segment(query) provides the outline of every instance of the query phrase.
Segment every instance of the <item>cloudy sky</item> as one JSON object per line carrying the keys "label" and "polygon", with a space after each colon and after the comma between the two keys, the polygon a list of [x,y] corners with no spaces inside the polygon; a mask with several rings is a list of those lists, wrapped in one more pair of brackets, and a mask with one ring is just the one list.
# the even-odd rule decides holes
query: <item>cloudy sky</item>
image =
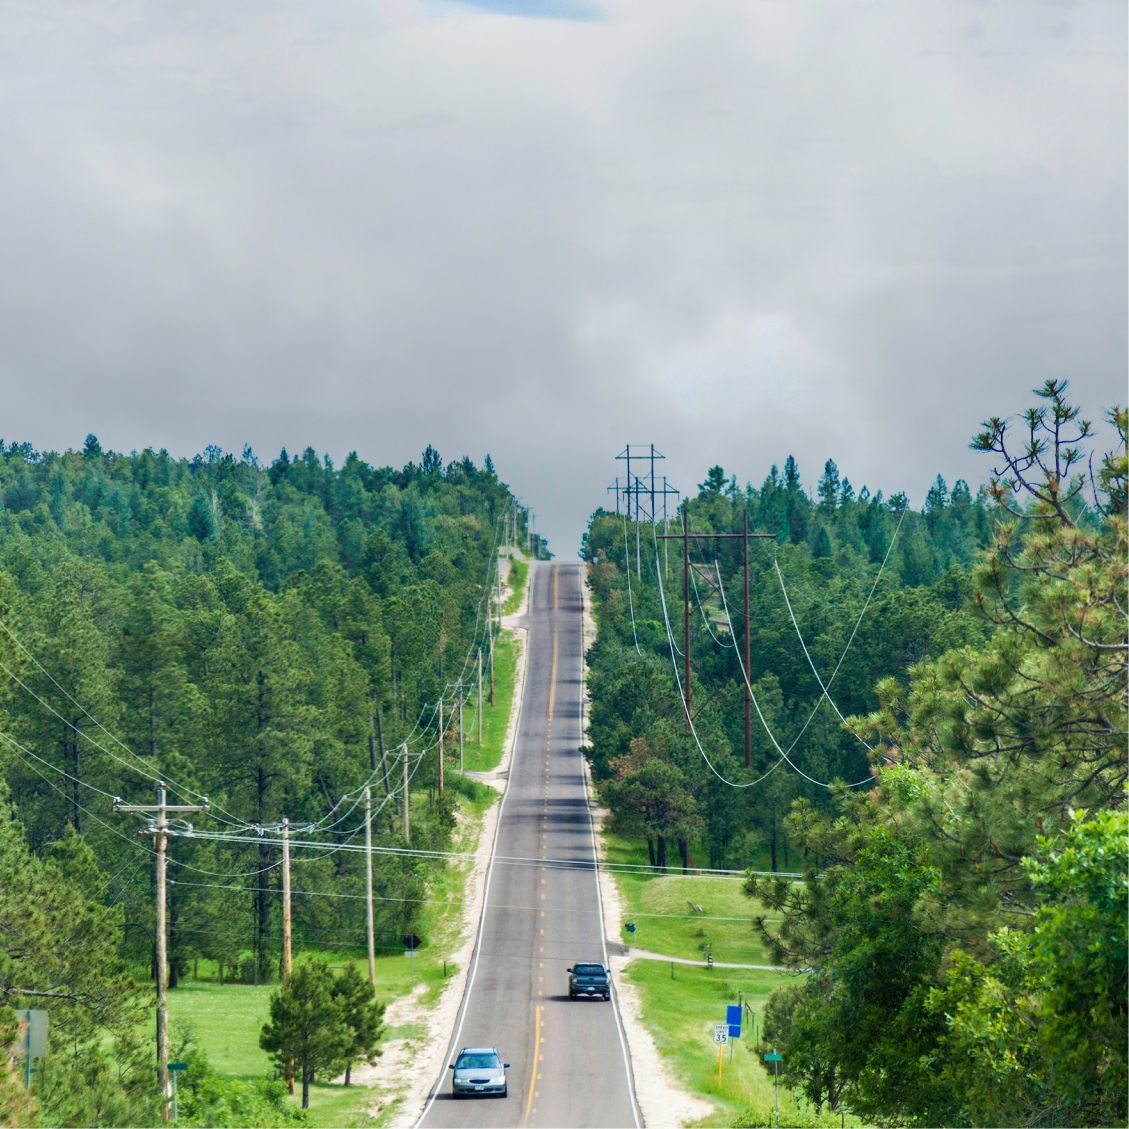
{"label": "cloudy sky", "polygon": [[272,459],[283,445],[400,466],[432,442],[446,458],[491,455],[563,560],[573,557],[589,513],[604,502],[624,444],[656,444],[673,485],[692,490],[714,463],[754,484],[792,452],[811,487],[829,456],[855,484],[922,495],[935,474],[981,481],[988,468],[966,443],[984,416],[1019,411],[1046,376],[1067,377],[1090,414],[1126,399],[1126,7],[1123,0],[518,0],[197,0],[175,4],[121,0],[0,0],[0,435],[47,449],[78,448],[89,431],[117,450],[163,447],[188,456],[210,443]]}

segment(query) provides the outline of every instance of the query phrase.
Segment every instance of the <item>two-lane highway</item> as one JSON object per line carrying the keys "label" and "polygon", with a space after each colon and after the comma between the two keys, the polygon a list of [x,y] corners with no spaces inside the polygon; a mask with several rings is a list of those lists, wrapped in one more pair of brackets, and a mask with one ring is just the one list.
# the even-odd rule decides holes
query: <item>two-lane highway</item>
{"label": "two-lane highway", "polygon": [[449,1069],[439,1080],[421,1120],[423,1126],[640,1126],[626,1044],[616,1001],[568,1000],[567,968],[576,961],[607,961],[595,859],[595,844],[580,755],[583,646],[582,623],[582,565],[541,564],[532,566],[526,678],[507,790],[502,802],[493,855],[486,879],[485,903],[465,995],[451,1040],[447,1063],[463,1045],[494,1045],[510,1065],[508,1099],[451,1098]]}

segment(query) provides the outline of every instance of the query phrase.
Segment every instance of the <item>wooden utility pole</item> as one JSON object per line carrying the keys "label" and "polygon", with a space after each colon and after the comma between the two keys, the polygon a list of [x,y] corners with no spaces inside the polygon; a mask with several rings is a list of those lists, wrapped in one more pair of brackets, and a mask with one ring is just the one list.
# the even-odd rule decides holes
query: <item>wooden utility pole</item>
{"label": "wooden utility pole", "polygon": [[683,509],[682,520],[683,559],[684,569],[684,668],[686,713],[692,724],[691,656],[690,631],[690,606],[689,599],[690,583],[688,515],[688,505]]}
{"label": "wooden utility pole", "polygon": [[477,742],[480,748],[483,742],[483,672],[482,651],[478,648],[477,657]]}
{"label": "wooden utility pole", "polygon": [[170,813],[185,814],[199,813],[208,809],[207,797],[201,805],[169,805],[166,800],[166,786],[162,780],[157,785],[157,803],[153,805],[128,805],[116,798],[113,807],[116,812],[145,814],[154,817],[140,833],[154,836],[156,852],[156,936],[157,958],[157,1042],[158,1079],[162,1098],[162,1121],[167,1124],[171,1115],[171,1090],[169,1069],[167,928],[167,845]]}
{"label": "wooden utility pole", "polygon": [[[390,794],[390,783],[387,762],[386,750],[383,731],[382,714],[378,706],[374,706],[375,721],[385,795]],[[376,770],[375,750],[373,746],[371,737],[372,717],[370,713],[370,769],[374,775]]]}
{"label": "wooden utility pole", "polygon": [[751,768],[751,687],[750,664],[750,596],[749,573],[749,522],[747,506],[744,511],[743,543],[744,553],[744,593],[743,597],[744,619],[744,665],[745,731],[745,766],[747,770]]}
{"label": "wooden utility pole", "polygon": [[409,784],[408,751],[406,741],[403,747],[403,829],[405,842],[410,844],[410,807]]}
{"label": "wooden utility pole", "polygon": [[461,678],[457,681],[458,709],[458,730],[459,752],[459,769],[461,775],[464,771],[464,743],[463,720],[463,700]]}
{"label": "wooden utility pole", "polygon": [[[282,979],[284,984],[288,982],[292,969],[292,924],[291,901],[290,848],[289,840],[290,830],[288,818],[284,818],[281,825],[283,862],[282,867],[283,904],[282,916],[283,936],[282,963]],[[289,1094],[294,1094],[294,1081],[293,1060],[287,1060],[285,1078]]]}
{"label": "wooden utility pole", "polygon": [[282,888],[283,896],[282,919],[283,938],[282,961],[282,976],[285,983],[292,971],[292,923],[291,900],[290,843],[290,827],[288,818],[284,818],[281,825],[282,843]]}
{"label": "wooden utility pole", "polygon": [[[775,539],[775,533],[749,533],[747,508],[744,515],[743,531],[739,533],[708,533],[694,534],[689,531],[687,506],[683,506],[682,516],[682,534],[661,534],[661,540],[679,539],[683,542],[684,652],[684,695],[686,712],[692,723],[691,692],[690,591],[689,542],[691,537],[724,539],[739,538],[743,540],[744,634],[745,724],[745,767],[751,769],[751,709],[750,664],[750,630],[749,543],[750,539]],[[720,585],[720,571],[717,579]]]}
{"label": "wooden utility pole", "polygon": [[365,846],[366,922],[368,953],[368,964],[370,983],[375,987],[376,982],[375,971],[374,923],[373,902],[371,813],[371,789],[366,787],[364,793],[365,819]]}
{"label": "wooden utility pole", "polygon": [[491,616],[488,632],[489,654],[489,703],[492,708],[495,704],[495,683],[494,660],[494,626],[493,619]]}
{"label": "wooden utility pole", "polygon": [[444,722],[444,701],[442,695],[439,700],[438,709],[438,788],[440,797],[444,794],[445,774]]}

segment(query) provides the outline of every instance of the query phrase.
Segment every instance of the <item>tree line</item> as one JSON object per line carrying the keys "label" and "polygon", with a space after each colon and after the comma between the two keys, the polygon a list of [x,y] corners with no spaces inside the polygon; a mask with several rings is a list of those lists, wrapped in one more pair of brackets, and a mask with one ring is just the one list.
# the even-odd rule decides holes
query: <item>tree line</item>
{"label": "tree line", "polygon": [[[153,1120],[152,1049],[138,1034],[138,1016],[152,1001],[140,983],[152,962],[152,856],[134,821],[112,813],[112,797],[151,804],[156,778],[167,779],[174,802],[211,801],[211,814],[192,817],[198,833],[309,821],[328,848],[295,853],[294,936],[300,946],[344,953],[364,948],[364,899],[313,897],[317,891],[363,894],[363,857],[343,849],[361,826],[358,785],[372,781],[376,844],[405,843],[398,798],[406,748],[416,803],[410,827],[412,847],[440,851],[449,845],[455,800],[437,794],[432,707],[487,630],[486,594],[503,521],[523,523],[526,515],[487,457],[479,467],[469,457],[445,463],[433,447],[403,469],[370,466],[353,453],[339,467],[310,449],[263,465],[249,448],[238,458],[213,446],[189,460],[159,450],[115,454],[89,435],[81,451],[41,452],[24,443],[0,443],[0,765],[5,884],[0,895],[0,1017],[43,996],[52,1000],[52,1065],[37,1089],[35,1118],[42,1124],[146,1124]],[[183,834],[170,839],[170,979],[173,986],[197,960],[216,962],[220,975],[259,984],[278,978],[281,938],[277,834],[248,845]],[[376,946],[399,949],[402,933],[416,931],[429,868],[415,856],[380,855],[376,860]],[[59,940],[82,926],[70,948]]]}
{"label": "tree line", "polygon": [[[646,840],[651,860],[665,866],[669,856],[714,867],[797,868],[803,859],[783,820],[793,800],[802,796],[820,808],[828,803],[828,791],[780,761],[782,747],[796,767],[818,782],[868,778],[867,747],[844,728],[819,688],[835,672],[830,695],[842,714],[868,713],[878,705],[874,687],[885,676],[902,676],[911,664],[959,645],[983,641],[990,627],[968,607],[972,562],[991,536],[990,498],[959,480],[950,488],[937,476],[920,511],[909,510],[905,496],[857,491],[828,459],[813,496],[804,489],[795,459],[789,455],[781,475],[775,466],[760,487],[742,487],[719,466],[712,467],[667,532],[678,536],[683,513],[690,531],[692,697],[695,732],[718,775],[706,764],[688,728],[673,670],[683,668],[683,544],[658,540],[647,521],[638,535],[633,517],[596,511],[583,541],[601,630],[589,657],[592,696],[590,754],[595,778],[612,805],[618,829]],[[744,548],[741,537],[747,514],[750,532],[774,534],[771,540],[750,540],[748,676],[757,709],[751,708],[750,771],[745,771]],[[768,773],[762,784],[735,789],[721,779],[742,783]],[[678,652],[672,657],[667,621]]]}
{"label": "tree line", "polygon": [[[802,879],[750,873],[746,890],[765,910],[756,927],[778,959],[799,974],[769,998],[760,1049],[782,1052],[781,1077],[814,1103],[882,1125],[1115,1125],[1126,1120],[1127,940],[1126,413],[1108,412],[1116,446],[1103,455],[1063,382],[1047,381],[1034,405],[1015,418],[991,417],[971,443],[992,460],[989,484],[974,495],[936,482],[921,512],[900,513],[905,501],[846,498],[829,463],[814,499],[796,488],[782,501],[775,475],[759,490],[741,490],[716,467],[687,508],[693,526],[746,509],[779,534],[776,553],[816,668],[825,681],[837,663],[898,521],[902,530],[831,692],[846,720],[817,713],[789,756],[824,789],[782,764],[753,789],[729,788],[708,772],[681,715],[653,567],[628,593],[622,517],[597,513],[588,534],[601,637],[593,649],[592,763],[616,828],[723,864],[756,870],[793,868]],[[776,588],[763,576],[754,583],[751,678],[786,749],[822,696]],[[763,742],[749,774],[739,758],[742,704],[733,648],[712,643],[708,605],[694,628],[696,727],[704,749],[732,782],[760,776],[780,757]],[[713,550],[729,593],[738,591],[731,545]]]}

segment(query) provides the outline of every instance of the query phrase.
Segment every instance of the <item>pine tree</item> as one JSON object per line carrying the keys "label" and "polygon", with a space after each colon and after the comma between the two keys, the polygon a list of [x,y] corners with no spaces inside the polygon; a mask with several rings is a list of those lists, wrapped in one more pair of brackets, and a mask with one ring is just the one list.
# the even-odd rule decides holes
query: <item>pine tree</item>
{"label": "pine tree", "polygon": [[302,1083],[302,1109],[309,1109],[309,1087],[316,1074],[335,1074],[347,1060],[353,1045],[353,1030],[346,1021],[341,999],[334,994],[335,979],[327,963],[313,958],[300,964],[286,982],[270,998],[270,1021],[262,1029],[259,1042],[281,1071],[285,1071],[292,1062],[297,1069]]}

